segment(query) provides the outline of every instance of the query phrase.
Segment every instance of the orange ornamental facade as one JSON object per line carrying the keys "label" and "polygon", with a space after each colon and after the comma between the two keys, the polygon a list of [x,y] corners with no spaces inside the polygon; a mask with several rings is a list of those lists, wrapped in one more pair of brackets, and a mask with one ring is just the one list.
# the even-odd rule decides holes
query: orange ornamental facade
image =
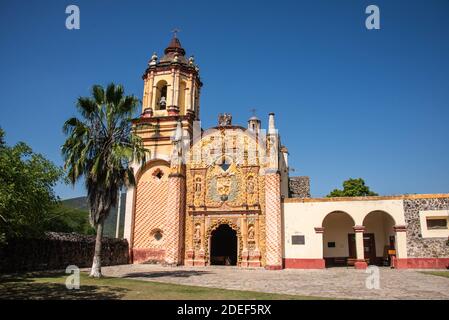
{"label": "orange ornamental facade", "polygon": [[[136,122],[136,128],[150,154],[146,165],[133,165],[137,185],[127,190],[124,237],[128,239],[133,263],[161,263],[171,265],[202,266],[213,265],[234,265],[242,267],[263,267],[274,270],[285,267],[300,268],[323,268],[329,265],[341,264],[364,268],[369,264],[389,264],[398,267],[433,266],[449,264],[449,245],[444,242],[449,235],[447,228],[449,195],[428,195],[424,204],[409,204],[403,198],[339,199],[310,199],[308,177],[289,177],[287,148],[282,145],[275,124],[274,114],[269,114],[267,131],[261,127],[261,121],[253,115],[244,127],[234,125],[230,114],[220,114],[217,126],[204,131],[200,125],[200,95],[202,84],[194,57],[188,57],[179,40],[174,36],[161,59],[154,53],[143,76],[144,84],[142,115]],[[435,224],[442,226],[438,233],[420,231],[429,217],[440,220]],[[430,245],[440,253],[436,258],[422,248]],[[423,242],[418,233],[424,234],[432,240]]]}

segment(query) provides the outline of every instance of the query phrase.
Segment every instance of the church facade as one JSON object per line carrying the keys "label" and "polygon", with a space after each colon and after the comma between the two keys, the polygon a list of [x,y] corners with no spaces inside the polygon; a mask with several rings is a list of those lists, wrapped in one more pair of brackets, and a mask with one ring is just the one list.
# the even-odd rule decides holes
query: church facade
{"label": "church facade", "polygon": [[190,266],[231,265],[242,267],[262,267],[273,270],[285,268],[322,268],[339,265],[365,269],[369,264],[388,265],[398,268],[437,267],[443,268],[449,265],[449,194],[416,195],[352,198],[311,198],[308,177],[289,177],[288,150],[282,145],[280,135],[276,127],[274,113],[268,114],[268,126],[264,130],[261,119],[252,116],[244,127],[233,124],[231,114],[219,114],[217,126],[206,130],[200,126],[200,96],[202,85],[198,67],[193,56],[188,57],[178,38],[174,36],[161,58],[153,54],[143,75],[144,87],[141,117],[135,121],[135,129],[151,155],[144,165],[133,164],[137,185],[128,189],[126,199],[125,238],[129,240],[132,263],[159,263]]}

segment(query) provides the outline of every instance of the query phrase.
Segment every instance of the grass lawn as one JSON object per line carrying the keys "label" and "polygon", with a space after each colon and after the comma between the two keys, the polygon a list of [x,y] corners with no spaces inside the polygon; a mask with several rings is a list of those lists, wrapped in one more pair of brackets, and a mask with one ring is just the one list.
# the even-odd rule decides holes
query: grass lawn
{"label": "grass lawn", "polygon": [[449,278],[449,271],[424,271],[421,273],[428,274],[438,276]]}
{"label": "grass lawn", "polygon": [[292,299],[320,299],[315,297],[264,293],[249,291],[228,290],[193,286],[178,285],[129,279],[111,278],[91,279],[85,273],[81,273],[80,286],[80,290],[70,290],[66,289],[65,282],[67,274],[59,272],[41,272],[21,275],[0,275],[0,299],[87,299],[91,300],[96,299],[127,299],[150,300],[174,300],[179,299],[218,300],[241,299],[245,300],[254,299],[281,300]]}

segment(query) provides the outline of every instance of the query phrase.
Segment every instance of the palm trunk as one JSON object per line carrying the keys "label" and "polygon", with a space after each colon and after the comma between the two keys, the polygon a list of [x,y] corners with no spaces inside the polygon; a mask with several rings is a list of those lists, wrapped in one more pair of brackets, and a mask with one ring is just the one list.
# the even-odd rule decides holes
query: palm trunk
{"label": "palm trunk", "polygon": [[96,236],[95,249],[92,267],[91,270],[90,277],[100,278],[102,276],[101,271],[101,253],[102,245],[103,225],[103,221],[100,221],[97,226],[96,229]]}

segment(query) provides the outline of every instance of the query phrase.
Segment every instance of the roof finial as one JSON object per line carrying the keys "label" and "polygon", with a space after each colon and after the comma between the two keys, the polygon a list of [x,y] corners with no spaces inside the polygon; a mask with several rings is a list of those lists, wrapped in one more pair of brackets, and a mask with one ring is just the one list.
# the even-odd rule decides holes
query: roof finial
{"label": "roof finial", "polygon": [[177,34],[181,31],[179,30],[181,29],[175,28],[171,31],[173,34],[173,38],[177,38]]}
{"label": "roof finial", "polygon": [[254,108],[250,109],[250,110],[252,114],[252,116],[256,116],[256,113],[257,109],[255,108]]}

